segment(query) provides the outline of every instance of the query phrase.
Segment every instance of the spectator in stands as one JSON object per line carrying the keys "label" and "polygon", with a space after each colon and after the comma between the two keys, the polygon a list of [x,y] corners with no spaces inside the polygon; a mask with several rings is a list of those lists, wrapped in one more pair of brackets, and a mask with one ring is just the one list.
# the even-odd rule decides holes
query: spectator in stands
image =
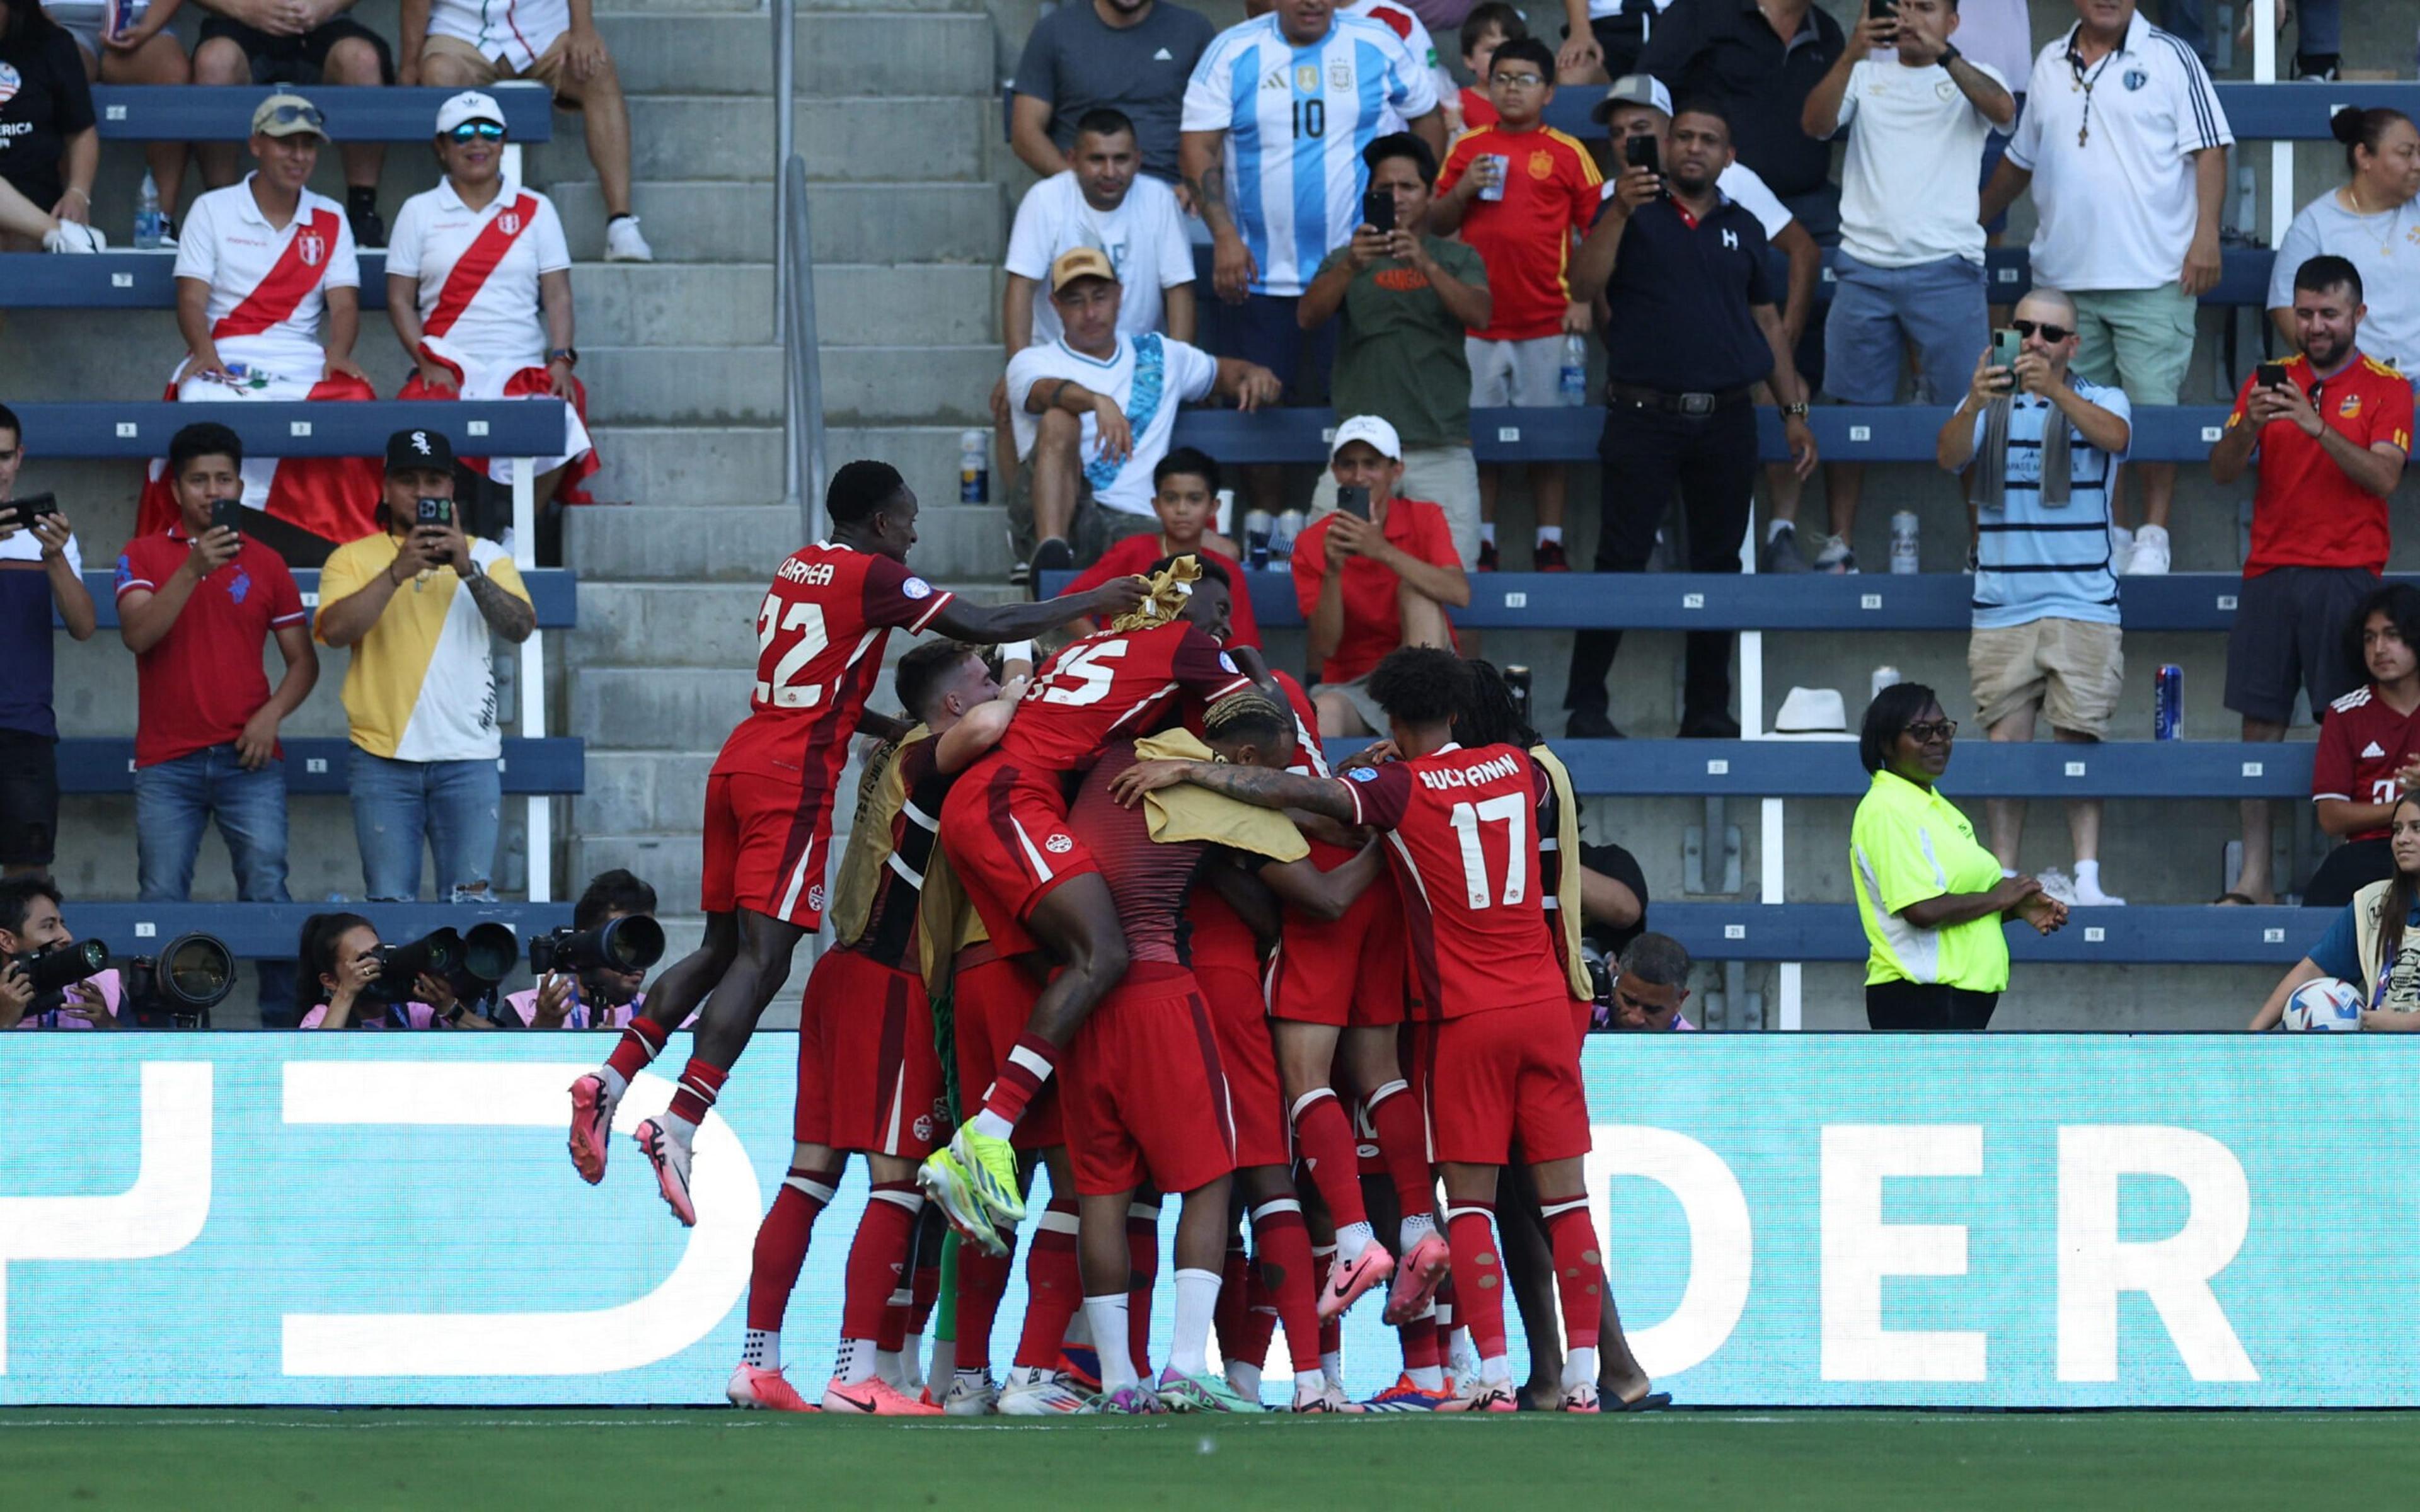
{"label": "spectator in stands", "polygon": [[1584,939],[1609,960],[1616,957],[1645,932],[1650,896],[1643,871],[1633,853],[1616,843],[1582,843],[1581,893]]}
{"label": "spectator in stands", "polygon": [[2340,907],[2369,884],[2386,879],[2395,872],[2388,826],[2393,808],[2399,798],[2420,788],[2420,589],[2401,582],[2374,589],[2346,628],[2370,680],[2335,702],[2320,727],[2311,779],[2316,818],[2321,830],[2343,841],[2321,863],[2302,895],[2304,906]]}
{"label": "spectator in stands", "polygon": [[[1499,120],[1458,138],[1445,162],[1429,224],[1440,233],[1459,232],[1486,266],[1492,303],[1487,320],[1468,327],[1466,337],[1476,408],[1559,406],[1565,337],[1586,334],[1590,323],[1590,301],[1575,294],[1567,278],[1575,236],[1587,232],[1598,213],[1602,179],[1592,157],[1579,142],[1544,125],[1543,116],[1555,92],[1556,56],[1542,40],[1520,38],[1495,52],[1488,84]],[[1536,512],[1533,570],[1554,572],[1568,570],[1562,541],[1567,475],[1559,463],[1530,463],[1526,470]],[[1483,571],[1495,566],[1494,517],[1501,470],[1490,467],[1480,478]]]}
{"label": "spectator in stands", "polygon": [[1847,46],[1839,26],[1813,0],[1692,0],[1659,17],[1635,65],[1637,71],[1663,80],[1682,99],[1706,98],[1730,122],[1736,157],[1760,175],[1822,246],[1837,244],[1839,191],[1831,181],[1830,144],[1811,138],[1802,130],[1806,100]]}
{"label": "spectator in stands", "polygon": [[1367,517],[1340,506],[1312,521],[1296,538],[1291,562],[1296,598],[1307,625],[1307,656],[1319,670],[1319,683],[1311,689],[1322,736],[1374,734],[1389,727],[1367,686],[1369,674],[1388,654],[1404,646],[1453,647],[1452,630],[1446,610],[1469,604],[1469,585],[1442,510],[1435,503],[1395,496],[1403,474],[1403,447],[1391,424],[1365,413],[1341,423],[1331,448],[1331,474],[1340,488],[1357,488],[1367,493]]}
{"label": "spectator in stands", "polygon": [[[137,657],[138,693],[134,788],[139,896],[146,902],[187,902],[200,843],[213,816],[227,848],[240,901],[288,903],[287,781],[278,729],[307,697],[318,680],[318,663],[299,590],[282,557],[212,519],[215,509],[240,500],[241,440],[223,424],[201,423],[182,427],[171,440],[168,466],[181,517],[165,532],[131,540],[117,563],[116,590],[122,641]],[[294,982],[276,966],[263,965],[262,1023],[279,1027],[292,1020]],[[285,672],[273,692],[263,671],[263,645],[272,640],[284,662]]]}
{"label": "spectator in stands", "polygon": [[384,973],[380,936],[368,919],[352,912],[310,915],[302,929],[297,970],[302,980],[316,983],[318,1002],[299,1023],[300,1029],[396,1029],[494,1028],[495,1024],[470,1011],[444,980],[424,972],[413,984],[414,999],[390,1003],[366,995]]}
{"label": "spectator in stands", "polygon": [[[1992,68],[2007,85],[2021,119],[2035,56],[2027,0],[1959,0],[1960,51],[1977,66]],[[1978,184],[1988,184],[2015,131],[2014,121],[1992,131],[1986,140]],[[1999,247],[2009,225],[2006,208],[1982,222],[1988,246]],[[1996,301],[1992,313],[1995,321],[2006,319],[2008,305]]]}
{"label": "spectator in stands", "polygon": [[[1335,13],[1330,0],[1277,0],[1276,10],[1219,33],[1198,64],[1187,89],[1182,124],[1182,174],[1213,237],[1215,289],[1233,308],[1224,313],[1227,347],[1274,374],[1295,404],[1324,396],[1332,338],[1304,332],[1295,304],[1326,255],[1347,243],[1359,224],[1369,173],[1357,153],[1373,138],[1404,122],[1440,157],[1445,144],[1433,73],[1384,22]],[[1254,505],[1276,512],[1280,479],[1273,467],[1247,471]],[[1291,87],[1254,88],[1253,79],[1277,79]]]}
{"label": "spectator in stands", "polygon": [[91,191],[99,162],[99,135],[85,75],[72,39],[31,0],[0,0],[0,75],[10,82],[8,93],[0,96],[0,250],[15,250],[11,243],[35,244],[55,253],[90,253],[101,250],[107,239],[90,226]]}
{"label": "spectator in stands", "polygon": [[[1916,402],[1942,404],[1973,371],[1989,340],[1983,228],[1978,219],[1979,165],[1991,131],[2013,126],[2016,107],[2000,74],[1963,57],[1950,40],[1960,22],[1956,0],[1900,0],[1895,11],[1862,14],[1847,48],[1807,99],[1802,123],[1809,136],[1827,139],[1848,126],[1834,296],[1825,325],[1824,393],[1845,404],[1885,406],[1897,403],[1904,350],[1916,355]],[[1831,529],[1823,555],[1846,555],[1861,497],[1864,464],[1838,460],[1824,469]],[[1895,59],[1871,55],[1881,48],[1896,48]]]}
{"label": "spectator in stands", "polygon": [[[168,26],[183,0],[122,0],[124,29],[114,29],[108,17],[120,7],[110,0],[49,0],[42,8],[75,41],[88,84],[172,86],[192,83],[192,65],[183,46]],[[146,142],[144,151],[163,213],[173,219],[178,203],[189,153],[188,144],[180,140]]]}
{"label": "spectator in stands", "polygon": [[1698,1027],[1680,1011],[1691,995],[1688,985],[1691,960],[1684,947],[1671,937],[1658,933],[1641,933],[1621,951],[1612,983],[1613,1001],[1609,1027],[1619,1031],[1646,1032],[1695,1031]]}
{"label": "spectator in stands", "polygon": [[339,547],[322,569],[317,633],[322,643],[353,651],[343,691],[352,744],[350,787],[366,893],[372,902],[413,901],[419,896],[424,840],[435,856],[438,897],[488,897],[500,822],[500,733],[489,636],[519,644],[535,629],[535,610],[510,556],[491,542],[466,535],[454,504],[454,451],[440,430],[397,431],[388,441],[380,532]]}
{"label": "spectator in stands", "polygon": [[1101,107],[1083,116],[1066,160],[1070,165],[1029,190],[1018,208],[1008,245],[1001,324],[1009,354],[1059,339],[1063,326],[1049,300],[1035,300],[1060,255],[1082,246],[1107,254],[1123,290],[1118,330],[1132,336],[1158,331],[1181,342],[1196,341],[1193,247],[1173,192],[1160,179],[1139,176],[1138,141],[1133,122],[1120,111]]}
{"label": "spectator in stands", "polygon": [[[2289,21],[2297,26],[2297,43],[2289,62],[2280,59],[2284,77],[2303,81],[2332,82],[2339,77],[2342,0],[2276,0],[2276,28],[2281,35]],[[2253,45],[2254,6],[2244,4],[2237,34],[2237,45],[2248,54]],[[2203,0],[2172,0],[2163,13],[2192,10],[2195,26],[2199,24],[2198,9]]]}
{"label": "spectator in stands", "polygon": [[1171,449],[1153,469],[1152,510],[1161,525],[1158,532],[1124,535],[1062,591],[1062,596],[1087,592],[1121,576],[1146,574],[1153,563],[1166,557],[1193,553],[1227,571],[1233,590],[1228,644],[1260,649],[1262,641],[1236,543],[1213,531],[1221,475],[1215,459],[1190,446]]}
{"label": "spectator in stands", "polygon": [[[2078,343],[2074,303],[2059,291],[2037,285],[2015,308],[2022,347],[2013,367],[1993,365],[1987,350],[1973,358],[1970,388],[1938,435],[1937,460],[1949,472],[1972,471],[1969,498],[1978,522],[1969,666],[1978,715],[1993,741],[2032,741],[2037,710],[2046,714],[2058,742],[2093,743],[2106,737],[2122,691],[2123,667],[2119,609],[2107,532],[2110,483],[2131,441],[2131,406],[2122,391],[2086,382],[2070,371]],[[2070,800],[2067,807],[2075,870],[2072,881],[2053,868],[2040,874],[2043,890],[2069,906],[2113,906],[2124,903],[2101,888],[2098,854],[2102,803],[2096,798]],[[2022,801],[1994,799],[1989,804],[1993,848],[2006,875],[2016,875],[2024,807]]]}
{"label": "spectator in stands", "polygon": [[124,1026],[117,1016],[122,1003],[122,986],[118,971],[108,968],[52,995],[34,995],[21,957],[75,943],[62,918],[63,893],[46,874],[34,873],[0,878],[0,1029],[116,1029]]}
{"label": "spectator in stands", "polygon": [[1867,710],[1860,737],[1860,760],[1873,780],[1854,817],[1849,858],[1861,922],[1869,944],[1866,995],[1869,1027],[1878,1030],[1983,1030],[2008,980],[2009,957],[2002,921],[2020,918],[2046,935],[2065,923],[2067,909],[2029,876],[2004,877],[1995,856],[1977,841],[1971,823],[1936,786],[1949,761],[1957,722],[1945,717],[1931,687],[1900,682],[1877,694]]}
{"label": "spectator in stands", "polygon": [[[2135,408],[2175,405],[2195,341],[2196,299],[2216,285],[2221,272],[2219,224],[2232,136],[2210,76],[2188,46],[2137,16],[2135,0],[2077,0],[2078,23],[2038,54],[2028,89],[2030,106],[1982,198],[1981,214],[1993,218],[2031,184],[2039,223],[2029,252],[2033,280],[2063,289],[2077,301],[2083,340],[2075,366],[2091,382],[2121,386]],[[2144,463],[2142,530],[2116,529],[2120,574],[2164,575],[2172,561],[2167,525],[2175,481],[2174,463]],[[2114,513],[2126,518],[2121,481]]]}
{"label": "spectator in stands", "polygon": [[[600,965],[576,973],[549,972],[535,986],[504,996],[498,1017],[499,1026],[541,1029],[619,1028],[643,1007],[644,970],[625,972]],[[654,918],[659,903],[654,887],[625,869],[615,868],[594,876],[574,906],[572,929],[584,933],[626,918]]]}
{"label": "spectator in stands", "polygon": [[398,38],[402,84],[485,91],[502,82],[526,80],[544,85],[559,106],[580,112],[606,217],[604,257],[608,261],[651,262],[654,258],[632,209],[629,116],[614,61],[593,19],[594,0],[495,5],[492,0],[403,0]]}
{"label": "spectator in stands", "polygon": [[11,671],[0,686],[0,875],[46,871],[54,859],[58,806],[53,608],[73,640],[89,640],[98,627],[95,607],[82,579],[82,557],[69,517],[57,511],[28,517],[12,507],[16,481],[25,456],[21,423],[14,411],[0,404],[0,658]]}
{"label": "spectator in stands", "polygon": [[2254,1032],[2277,1028],[2288,998],[2299,986],[2322,978],[2335,978],[2361,990],[2365,1006],[2359,1021],[2363,1031],[2420,1032],[2420,796],[2406,793],[2390,804],[2392,873],[2361,888],[2338,912],[2320,942],[2282,978],[2248,1026]]}
{"label": "spectator in stands", "polygon": [[[202,23],[193,66],[193,82],[207,85],[377,86],[397,82],[387,40],[348,13],[356,0],[196,0],[209,13]],[[377,191],[386,151],[379,142],[357,142],[341,147],[346,192],[345,213],[353,245],[373,250],[386,246],[386,228],[377,208]],[[231,144],[195,144],[204,183],[214,190],[236,184],[239,162]]]}
{"label": "spectator in stands", "polygon": [[1179,179],[1179,120],[1188,79],[1217,30],[1205,17],[1171,0],[1074,0],[1044,14],[1030,34],[1011,85],[1011,147],[1024,163],[1046,179],[1065,170],[1083,117],[1096,109],[1116,109],[1135,123],[1142,172],[1171,185],[1191,213],[1190,193]]}
{"label": "spectator in stands", "polygon": [[[389,319],[416,371],[397,398],[558,398],[572,405],[565,454],[537,461],[534,495],[540,507],[585,499],[578,486],[598,468],[584,421],[587,395],[578,378],[569,255],[559,216],[549,197],[504,179],[501,164],[507,136],[502,109],[489,94],[467,90],[445,100],[437,113],[434,149],[444,175],[437,187],[407,199],[396,219],[386,270]],[[489,458],[483,469],[501,486],[514,483],[514,459]]]}
{"label": "spectator in stands", "polygon": [[1107,253],[1080,246],[1061,255],[1051,268],[1051,300],[1064,330],[1057,344],[1026,347],[1010,358],[1005,379],[1019,458],[1027,464],[1009,498],[1009,523],[1017,552],[1036,572],[1071,569],[1127,535],[1152,532],[1159,523],[1151,507],[1153,471],[1169,447],[1178,407],[1218,393],[1246,411],[1277,401],[1279,382],[1265,368],[1233,358],[1214,358],[1189,345],[1153,333],[1131,337],[1119,327],[1123,290]]}
{"label": "spectator in stands", "polygon": [[[1636,572],[1645,569],[1676,487],[1687,515],[1691,570],[1736,573],[1758,456],[1752,386],[1766,379],[1783,400],[1784,426],[1798,476],[1812,472],[1817,447],[1807,426],[1805,387],[1792,362],[1769,282],[1764,234],[1753,216],[1720,193],[1716,178],[1732,159],[1728,122],[1711,104],[1684,104],[1667,125],[1658,113],[1651,130],[1666,174],[1627,166],[1574,264],[1573,289],[1604,292],[1610,308],[1597,571]],[[1682,736],[1736,738],[1740,727],[1729,713],[1730,635],[1700,631],[1688,638]],[[1621,631],[1594,630],[1576,636],[1567,702],[1569,736],[1616,739],[1605,682],[1621,645]]]}
{"label": "spectator in stands", "polygon": [[2363,349],[2409,375],[2420,372],[2420,280],[2413,263],[2420,258],[2420,131],[2409,116],[2393,109],[2346,107],[2332,116],[2332,132],[2344,144],[2350,173],[2347,182],[2309,202],[2293,219],[2273,259],[2268,299],[2270,318],[2289,349],[2297,349],[2292,285],[2295,271],[2313,256],[2331,254],[2348,259],[2362,276],[2369,303],[2363,323]]}
{"label": "spectator in stands", "polygon": [[1493,54],[1504,42],[1530,36],[1525,18],[1506,0],[1484,0],[1471,8],[1462,22],[1457,41],[1464,68],[1475,82],[1460,87],[1457,96],[1441,101],[1450,136],[1495,124],[1497,116],[1488,88]]}
{"label": "spectator in stands", "polygon": [[[2241,715],[2245,741],[2282,740],[2300,688],[2316,715],[2360,685],[2359,661],[2349,651],[2348,626],[2383,572],[2391,544],[2388,503],[2411,451],[2414,399],[2407,378],[2362,352],[2357,339],[2364,313],[2362,275],[2343,257],[2324,255],[2304,261],[2294,274],[2294,314],[2300,353],[2281,365],[2283,384],[2264,384],[2259,370],[2247,377],[2211,458],[2211,474],[2223,486],[2257,471],[2250,547],[2227,650],[2226,706]],[[2270,814],[2265,800],[2245,800],[2242,872],[2220,903],[2271,902]]]}
{"label": "spectator in stands", "polygon": [[[1465,330],[1487,323],[1493,306],[1486,270],[1476,249],[1424,229],[1438,165],[1426,142],[1407,131],[1376,137],[1363,152],[1373,193],[1386,193],[1394,202],[1394,228],[1384,232],[1364,221],[1346,245],[1329,254],[1299,301],[1296,318],[1308,329],[1338,319],[1332,393],[1338,413],[1383,416],[1403,443],[1404,491],[1436,502],[1444,514],[1461,563],[1467,569],[1480,561],[1481,509],[1478,472],[1470,442],[1471,379]],[[1333,505],[1332,491],[1321,486],[1312,514]]]}

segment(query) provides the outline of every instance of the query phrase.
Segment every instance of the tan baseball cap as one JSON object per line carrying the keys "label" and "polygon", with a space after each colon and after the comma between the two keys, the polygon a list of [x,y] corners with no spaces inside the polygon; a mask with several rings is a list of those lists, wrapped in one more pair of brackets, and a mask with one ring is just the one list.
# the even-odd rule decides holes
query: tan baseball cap
{"label": "tan baseball cap", "polygon": [[273,137],[310,134],[327,139],[324,118],[319,109],[305,98],[298,94],[281,91],[268,96],[255,110],[251,123],[251,134]]}
{"label": "tan baseball cap", "polygon": [[1054,295],[1079,278],[1094,277],[1115,283],[1117,278],[1113,264],[1106,253],[1097,248],[1078,247],[1061,255],[1050,266],[1050,289]]}

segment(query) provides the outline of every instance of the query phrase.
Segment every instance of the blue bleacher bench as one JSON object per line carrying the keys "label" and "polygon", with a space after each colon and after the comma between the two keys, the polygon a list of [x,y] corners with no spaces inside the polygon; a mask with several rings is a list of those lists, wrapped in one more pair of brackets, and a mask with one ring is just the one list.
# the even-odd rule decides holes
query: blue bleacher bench
{"label": "blue bleacher bench", "polygon": [[[263,98],[290,86],[121,85],[94,85],[90,90],[100,135],[106,139],[143,141],[238,142],[250,138],[252,115]],[[439,107],[458,91],[445,88],[315,85],[297,89],[323,112],[331,142],[426,143],[433,138]],[[551,139],[552,97],[542,85],[506,83],[488,88],[504,111],[510,140],[525,144]]]}
{"label": "blue bleacher bench", "polygon": [[[2007,936],[2017,963],[2087,964],[2292,964],[2317,946],[2338,911],[2285,907],[2220,907],[2186,904],[2071,910],[2068,924],[2048,937],[2022,925],[2009,928]],[[1658,901],[1650,904],[1650,925],[1674,937],[1700,961],[1850,963],[1866,961],[1869,949],[1854,903],[1765,903]],[[2232,1025],[2247,1020],[2257,998],[2214,1008]]]}
{"label": "blue bleacher bench", "polygon": [[[420,426],[446,433],[460,455],[551,457],[565,453],[566,404],[551,397],[489,401],[455,400],[182,404],[164,400],[15,404],[28,451],[50,457],[152,459],[163,456],[177,429],[205,420],[226,425],[238,434],[250,455],[264,456],[383,456],[388,437],[397,430]],[[161,373],[174,366],[175,353],[164,354]]]}
{"label": "blue bleacher bench", "polygon": [[[499,764],[505,795],[571,795],[584,792],[584,742],[576,736],[532,739],[505,738]],[[134,741],[130,737],[67,738],[57,748],[60,791],[71,795],[125,795],[133,791]],[[342,795],[349,792],[349,775],[351,743],[341,738],[287,738],[282,740],[289,795]]]}
{"label": "blue bleacher bench", "polygon": [[[96,255],[63,256],[41,253],[0,253],[0,309],[58,308],[70,309],[173,310],[176,304],[174,254],[115,249]],[[366,310],[386,309],[385,251],[368,251],[358,254],[361,277],[360,307]]]}
{"label": "blue bleacher bench", "polygon": [[406,944],[441,928],[466,930],[481,922],[504,923],[525,941],[531,934],[569,926],[573,905],[569,903],[91,903],[71,900],[64,912],[78,939],[103,941],[116,958],[150,954],[184,933],[200,933],[219,937],[238,959],[289,960],[295,958],[302,924],[311,915],[334,911],[355,912],[372,920],[384,943]]}
{"label": "blue bleacher bench", "polygon": [[[577,625],[577,578],[569,569],[525,569],[521,575],[529,593],[538,629],[566,629]],[[94,598],[99,629],[107,630],[118,627],[114,572],[104,569],[89,569],[84,574],[86,587]],[[301,569],[292,572],[307,610],[318,608],[319,569]],[[54,605],[53,614],[54,629],[64,628]]]}

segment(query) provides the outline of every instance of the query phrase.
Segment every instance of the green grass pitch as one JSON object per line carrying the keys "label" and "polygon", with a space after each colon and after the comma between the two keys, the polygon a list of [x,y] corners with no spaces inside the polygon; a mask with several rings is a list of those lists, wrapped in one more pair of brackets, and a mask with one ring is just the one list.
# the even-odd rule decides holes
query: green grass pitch
{"label": "green grass pitch", "polygon": [[830,1421],[698,1411],[129,1411],[23,1409],[0,1412],[0,1504],[21,1512],[55,1508],[563,1508],[853,1507],[1218,1507],[1227,1509],[1454,1506],[1516,1512],[1531,1507],[1933,1509],[2372,1508],[2412,1504],[2420,1472],[2420,1418],[2397,1413],[2005,1413],[1681,1412],[1637,1418],[1161,1419],[1046,1423]]}

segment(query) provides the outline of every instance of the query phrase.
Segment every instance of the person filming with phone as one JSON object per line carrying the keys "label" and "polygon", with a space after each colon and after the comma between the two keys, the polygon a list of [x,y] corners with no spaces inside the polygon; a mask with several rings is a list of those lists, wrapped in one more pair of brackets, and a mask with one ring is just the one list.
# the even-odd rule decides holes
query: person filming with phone
{"label": "person filming with phone", "polygon": [[396,432],[387,443],[383,492],[377,515],[381,532],[340,546],[323,566],[318,636],[323,643],[353,652],[342,692],[353,748],[349,788],[367,897],[374,902],[412,901],[419,897],[424,841],[435,856],[439,897],[481,898],[489,895],[501,811],[500,744],[490,635],[518,645],[535,629],[535,609],[509,554],[494,543],[464,533],[455,501],[454,447],[443,432],[422,428]]}
{"label": "person filming with phone", "polygon": [[0,652],[11,672],[0,682],[0,877],[45,871],[54,859],[58,803],[53,608],[74,640],[89,640],[96,632],[96,609],[82,578],[82,557],[70,522],[49,493],[18,498],[14,487],[25,455],[21,423],[14,411],[0,404]]}

